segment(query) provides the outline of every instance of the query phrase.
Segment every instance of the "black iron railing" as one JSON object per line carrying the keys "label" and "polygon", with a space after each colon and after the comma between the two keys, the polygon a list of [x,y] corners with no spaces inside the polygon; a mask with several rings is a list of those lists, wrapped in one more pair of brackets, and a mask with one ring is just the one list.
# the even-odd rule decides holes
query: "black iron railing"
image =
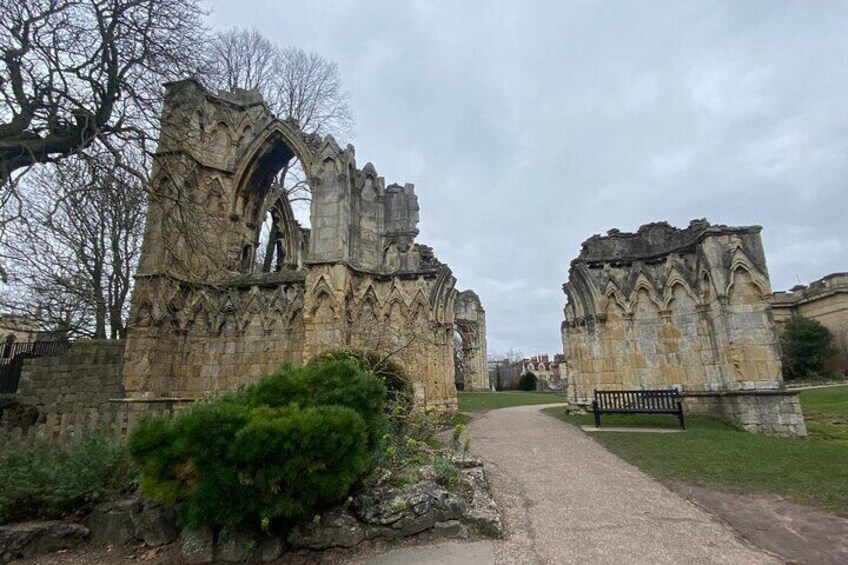
{"label": "black iron railing", "polygon": [[19,382],[24,361],[29,358],[59,356],[66,354],[71,345],[71,342],[57,341],[43,341],[41,342],[20,342],[7,345],[0,360],[0,394],[12,394],[17,392]]}

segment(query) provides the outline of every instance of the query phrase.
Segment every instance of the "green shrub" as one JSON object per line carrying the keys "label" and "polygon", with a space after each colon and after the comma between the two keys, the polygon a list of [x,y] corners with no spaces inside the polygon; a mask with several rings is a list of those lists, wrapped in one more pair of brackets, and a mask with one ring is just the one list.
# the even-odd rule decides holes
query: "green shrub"
{"label": "green shrub", "polygon": [[209,525],[215,527],[247,526],[254,527],[272,522],[287,525],[317,513],[323,508],[342,501],[352,486],[365,472],[385,424],[383,412],[384,384],[378,379],[365,373],[349,361],[327,361],[302,368],[283,367],[240,393],[195,406],[172,420],[157,418],[141,422],[130,437],[130,450],[142,469],[141,488],[146,496],[181,506],[181,522],[190,525]]}
{"label": "green shrub", "polygon": [[537,378],[535,374],[531,372],[527,372],[521,376],[518,385],[518,389],[524,391],[535,391],[537,387]]}
{"label": "green shrub", "polygon": [[70,513],[87,511],[97,503],[121,495],[133,487],[137,478],[137,472],[123,443],[105,430],[92,430],[83,433],[80,439],[61,445],[56,445],[40,440],[5,449],[0,460],[0,523],[37,518],[60,518]]}
{"label": "green shrub", "polygon": [[835,352],[833,336],[829,330],[818,321],[800,316],[796,316],[786,323],[781,339],[783,354],[784,373],[787,379],[799,379],[819,375],[825,363]]}
{"label": "green shrub", "polygon": [[260,516],[292,518],[297,519],[306,517],[325,507],[344,500],[350,487],[366,469],[368,457],[365,441],[365,423],[361,416],[349,408],[338,406],[318,406],[311,408],[262,409],[255,411],[250,423],[237,434],[231,453],[244,481],[250,485],[251,494],[259,503],[257,510]]}
{"label": "green shrub", "polygon": [[411,410],[414,400],[414,392],[412,383],[401,366],[389,359],[373,351],[353,349],[331,350],[319,355],[311,361],[309,365],[321,363],[331,360],[350,360],[363,371],[374,375],[382,380],[386,389],[387,407],[392,411],[401,411],[405,414]]}
{"label": "green shrub", "polygon": [[386,420],[383,412],[386,390],[383,382],[372,374],[367,373],[350,360],[335,360],[329,359],[299,368],[285,366],[246,389],[243,394],[248,404],[255,407],[260,406],[278,407],[296,405],[302,408],[324,405],[336,405],[351,408],[364,419],[367,427],[369,449],[376,448],[380,439],[385,432]]}
{"label": "green shrub", "polygon": [[460,477],[460,472],[458,466],[448,459],[441,456],[437,456],[433,458],[432,464],[435,472],[437,482],[445,486],[453,486],[459,483]]}

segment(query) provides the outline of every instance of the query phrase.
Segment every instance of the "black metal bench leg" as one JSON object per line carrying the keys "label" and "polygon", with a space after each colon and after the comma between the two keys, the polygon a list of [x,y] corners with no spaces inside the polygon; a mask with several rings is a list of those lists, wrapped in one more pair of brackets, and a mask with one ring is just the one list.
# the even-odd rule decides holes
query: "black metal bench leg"
{"label": "black metal bench leg", "polygon": [[600,427],[600,415],[599,411],[595,410],[593,413],[595,425],[596,429]]}
{"label": "black metal bench leg", "polygon": [[685,430],[684,415],[682,408],[682,406],[679,406],[680,411],[679,414],[679,419],[681,427],[681,428]]}

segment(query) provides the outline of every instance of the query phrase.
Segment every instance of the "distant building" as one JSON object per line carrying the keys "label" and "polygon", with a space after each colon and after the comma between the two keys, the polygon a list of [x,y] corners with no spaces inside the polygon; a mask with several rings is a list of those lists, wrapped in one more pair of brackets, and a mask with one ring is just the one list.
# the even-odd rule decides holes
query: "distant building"
{"label": "distant building", "polygon": [[775,321],[780,328],[793,317],[801,316],[819,321],[832,332],[837,350],[836,356],[829,361],[825,369],[830,372],[835,371],[848,375],[848,272],[830,274],[807,285],[797,285],[788,291],[776,292],[771,295],[770,302]]}
{"label": "distant building", "polygon": [[520,377],[531,371],[537,378],[537,390],[564,390],[566,383],[564,376],[565,362],[564,354],[555,354],[552,361],[548,354],[539,354],[511,363],[502,363],[497,367],[500,389],[511,390],[517,389]]}
{"label": "distant building", "polygon": [[0,358],[0,364],[8,363],[14,356],[18,352],[26,348],[32,343],[38,340],[40,333],[40,327],[38,323],[30,318],[24,316],[8,314],[0,314]]}
{"label": "distant building", "polygon": [[69,343],[66,336],[63,332],[56,332],[44,331],[40,323],[30,317],[12,314],[0,314],[0,366],[8,363],[17,355],[21,353],[32,353],[38,355],[45,355],[49,351],[57,351],[57,343]]}

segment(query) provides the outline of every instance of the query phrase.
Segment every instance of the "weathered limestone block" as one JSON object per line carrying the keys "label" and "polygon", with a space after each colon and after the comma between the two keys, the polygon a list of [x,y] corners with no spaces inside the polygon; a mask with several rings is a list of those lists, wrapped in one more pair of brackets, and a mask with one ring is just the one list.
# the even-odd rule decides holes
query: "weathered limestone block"
{"label": "weathered limestone block", "polygon": [[246,562],[258,548],[257,537],[256,532],[245,529],[236,529],[227,531],[224,539],[219,539],[216,549],[216,559],[220,561],[229,562]]}
{"label": "weathered limestone block", "polygon": [[214,561],[215,553],[215,546],[213,530],[209,527],[202,527],[200,528],[185,528],[180,533],[180,543],[181,553],[185,562],[191,564],[210,563]]}
{"label": "weathered limestone block", "polygon": [[405,488],[393,487],[379,487],[368,495],[357,497],[354,501],[354,510],[359,518],[368,525],[389,529],[403,536],[409,536],[432,528],[436,523],[458,519],[462,516],[466,508],[465,502],[459,497],[447,491],[432,481],[423,481]]}
{"label": "weathered limestone block", "polygon": [[461,519],[475,528],[482,534],[494,537],[503,537],[506,532],[496,503],[490,494],[489,485],[483,467],[473,467],[462,470],[463,481],[472,489],[472,498]]}
{"label": "weathered limestone block", "polygon": [[297,528],[290,533],[288,540],[293,547],[320,550],[336,547],[352,547],[365,540],[365,534],[363,528],[353,516],[342,510],[335,510],[322,514],[318,520]]}
{"label": "weathered limestone block", "polygon": [[148,547],[156,547],[168,544],[176,540],[178,536],[178,530],[176,526],[176,516],[173,508],[158,502],[146,500],[141,500],[132,510],[131,516],[135,538],[143,541]]}
{"label": "weathered limestone block", "polygon": [[95,507],[88,519],[87,523],[93,542],[102,544],[123,545],[135,540],[135,528],[132,517],[133,513],[138,511],[140,504],[136,499],[106,502]]}

